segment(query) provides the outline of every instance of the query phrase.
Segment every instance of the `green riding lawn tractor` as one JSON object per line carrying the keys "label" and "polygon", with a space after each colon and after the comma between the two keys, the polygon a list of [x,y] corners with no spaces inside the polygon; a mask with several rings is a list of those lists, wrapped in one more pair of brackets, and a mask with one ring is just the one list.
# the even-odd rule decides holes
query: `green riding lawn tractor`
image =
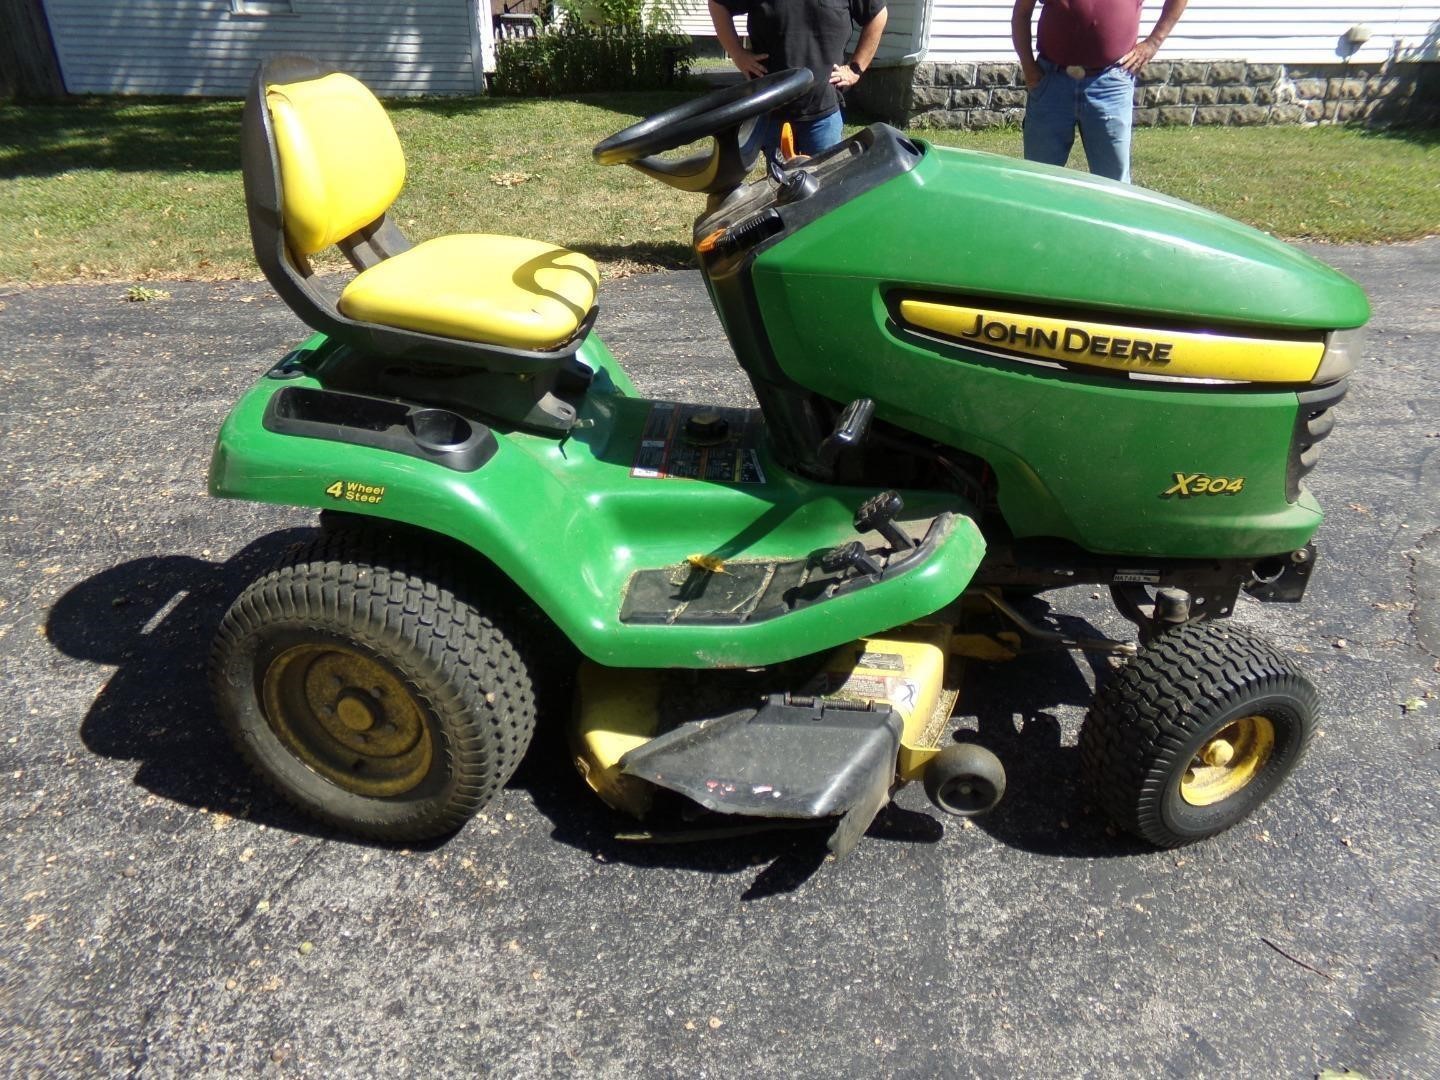
{"label": "green riding lawn tractor", "polygon": [[[244,117],[244,176],[254,247],[268,280],[315,334],[277,363],[235,406],[219,434],[209,481],[214,495],[320,509],[318,538],[247,588],[222,621],[211,662],[219,710],[244,756],[297,807],[373,840],[406,842],[456,831],[508,781],[532,739],[538,680],[574,681],[568,749],[589,785],[611,806],[663,823],[827,823],[835,852],[849,850],[899,785],[919,779],[937,808],[964,816],[989,810],[1005,789],[1004,766],[989,750],[948,737],[963,662],[1058,646],[1112,653],[1122,664],[1099,688],[1080,735],[1079,756],[1095,799],[1124,828],[1158,845],[1178,845],[1228,828],[1266,798],[1299,761],[1314,727],[1318,695],[1290,658],[1227,619],[1241,590],[1262,601],[1299,601],[1314,566],[1320,508],[1303,484],[1346,388],[1369,307],[1358,286],[1315,260],[1251,229],[1143,189],[985,154],[935,147],[877,123],[814,158],[789,158],[750,183],[754,123],[808,86],[807,71],[783,71],[670,108],[602,141],[593,156],[706,198],[693,235],[707,290],[760,408],[736,409],[641,398],[593,330],[598,277],[585,255],[518,237],[458,234],[411,245],[387,213],[404,179],[403,153],[381,105],[350,76],[285,56],[258,71]],[[1070,637],[1025,614],[1027,595],[1081,582],[1108,588],[1138,641]],[[314,274],[310,257],[337,244],[357,272],[340,290]],[[580,668],[555,675],[555,658],[570,655]]]}

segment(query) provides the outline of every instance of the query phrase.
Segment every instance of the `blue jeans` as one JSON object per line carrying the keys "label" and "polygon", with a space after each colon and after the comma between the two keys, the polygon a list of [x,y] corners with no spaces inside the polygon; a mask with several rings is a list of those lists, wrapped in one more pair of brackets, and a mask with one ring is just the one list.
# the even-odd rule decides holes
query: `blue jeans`
{"label": "blue jeans", "polygon": [[[843,136],[843,124],[841,111],[837,109],[824,116],[812,120],[790,121],[797,153],[807,155],[817,154],[839,143]],[[745,144],[746,151],[752,148],[757,136],[760,140],[768,163],[775,163],[779,145],[781,128],[784,122],[772,114],[758,121]]]}
{"label": "blue jeans", "polygon": [[1023,125],[1024,158],[1033,161],[1064,167],[1071,151],[1077,123],[1091,173],[1126,182],[1130,181],[1130,150],[1136,77],[1114,65],[1095,74],[1075,79],[1044,58],[1037,60],[1045,76],[1029,94]]}

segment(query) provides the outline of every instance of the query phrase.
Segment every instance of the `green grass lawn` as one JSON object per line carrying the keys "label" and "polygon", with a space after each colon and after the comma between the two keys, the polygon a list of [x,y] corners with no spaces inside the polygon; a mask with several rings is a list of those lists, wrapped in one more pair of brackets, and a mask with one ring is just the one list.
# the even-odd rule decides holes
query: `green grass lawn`
{"label": "green grass lawn", "polygon": [[[239,102],[94,99],[56,105],[0,107],[0,281],[37,283],[84,279],[254,277],[238,165]],[[680,98],[663,94],[619,94],[568,100],[443,99],[388,104],[408,156],[409,177],[395,214],[414,239],[455,231],[508,231],[584,250],[604,263],[609,274],[690,263],[687,230],[702,201],[645,179],[630,169],[593,166],[589,149],[605,135]],[[1440,136],[1433,132],[1388,135],[1331,128],[1170,128],[1137,130],[1134,169],[1136,181],[1286,237],[1339,241],[1401,241],[1440,231]],[[1021,139],[1014,129],[977,132],[918,132],[936,142],[1017,156]]]}

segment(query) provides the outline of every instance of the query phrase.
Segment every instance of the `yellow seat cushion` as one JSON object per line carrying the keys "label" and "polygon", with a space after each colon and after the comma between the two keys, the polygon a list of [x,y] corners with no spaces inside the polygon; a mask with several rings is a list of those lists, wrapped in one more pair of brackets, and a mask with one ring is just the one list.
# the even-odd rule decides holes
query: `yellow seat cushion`
{"label": "yellow seat cushion", "polygon": [[593,306],[598,288],[598,269],[588,256],[538,241],[502,235],[460,234],[432,239],[367,269],[351,281],[339,298],[339,309],[347,318],[458,339],[528,350],[552,349],[573,336]]}
{"label": "yellow seat cushion", "polygon": [[267,86],[266,99],[271,115],[282,180],[284,229],[291,248],[304,256],[317,253],[381,217],[399,193],[405,178],[405,162],[398,138],[381,104],[362,83],[341,72],[315,79]]}

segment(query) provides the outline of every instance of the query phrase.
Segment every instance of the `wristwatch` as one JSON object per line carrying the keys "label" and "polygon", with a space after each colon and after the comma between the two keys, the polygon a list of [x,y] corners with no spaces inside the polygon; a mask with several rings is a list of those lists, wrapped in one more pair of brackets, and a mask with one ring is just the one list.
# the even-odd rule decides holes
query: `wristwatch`
{"label": "wristwatch", "polygon": [[864,74],[864,70],[856,61],[852,60],[847,63],[847,66],[858,78]]}

